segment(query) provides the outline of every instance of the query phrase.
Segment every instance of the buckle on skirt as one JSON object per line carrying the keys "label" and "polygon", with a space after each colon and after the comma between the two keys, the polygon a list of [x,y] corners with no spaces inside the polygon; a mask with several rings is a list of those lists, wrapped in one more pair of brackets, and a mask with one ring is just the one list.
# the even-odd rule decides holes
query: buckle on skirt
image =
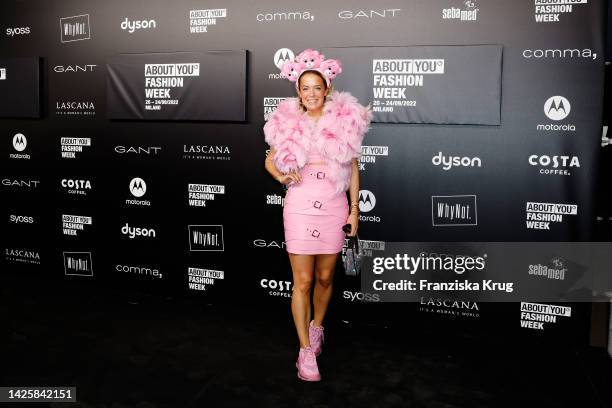
{"label": "buckle on skirt", "polygon": [[313,203],[313,207],[319,209],[321,208],[322,204],[320,201],[316,201]]}
{"label": "buckle on skirt", "polygon": [[325,172],[317,172],[316,174],[316,178],[319,179],[324,179],[325,177]]}
{"label": "buckle on skirt", "polygon": [[312,231],[311,235],[316,238],[318,238],[320,236],[320,232],[319,231],[315,229],[315,230]]}

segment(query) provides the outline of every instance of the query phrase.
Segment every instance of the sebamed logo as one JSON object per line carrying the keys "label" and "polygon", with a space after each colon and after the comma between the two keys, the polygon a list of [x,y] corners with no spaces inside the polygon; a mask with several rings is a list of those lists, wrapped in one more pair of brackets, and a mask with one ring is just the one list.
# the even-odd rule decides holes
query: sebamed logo
{"label": "sebamed logo", "polygon": [[[142,178],[136,177],[132,178],[129,184],[129,190],[132,196],[137,198],[141,198],[146,194],[147,190],[147,184]],[[151,206],[151,202],[148,200],[126,199],[125,203],[129,205],[144,206]]]}
{"label": "sebamed logo", "polygon": [[96,110],[94,102],[90,101],[56,101],[55,108],[55,114],[59,116],[93,116],[96,114]]}
{"label": "sebamed logo", "polygon": [[30,27],[16,27],[12,28],[6,28],[6,35],[10,37],[25,35],[30,35],[31,31]]}
{"label": "sebamed logo", "polygon": [[92,256],[91,252],[63,252],[65,275],[88,276],[93,276]]}
{"label": "sebamed logo", "polygon": [[33,216],[29,216],[13,214],[9,214],[9,223],[14,224],[34,224],[35,221]]}
{"label": "sebamed logo", "polygon": [[189,241],[189,245],[190,251],[224,251],[223,226],[221,225],[188,225]]}
{"label": "sebamed logo", "polygon": [[472,301],[441,298],[421,297],[420,299],[419,312],[432,313],[456,317],[476,318],[480,317],[478,304]]}
{"label": "sebamed logo", "polygon": [[156,22],[154,19],[144,20],[131,20],[127,17],[121,22],[120,26],[122,30],[126,31],[131,34],[138,30],[147,29],[151,29],[156,28]]}
{"label": "sebamed logo", "polygon": [[217,280],[224,280],[224,271],[209,269],[196,268],[192,267],[188,267],[187,274],[188,289],[192,290],[203,291],[214,285]]}
{"label": "sebamed logo", "polygon": [[268,295],[278,297],[285,297],[290,298],[292,293],[292,287],[293,283],[290,281],[284,281],[265,278],[262,278],[259,283],[261,288],[268,290]]}
{"label": "sebamed logo", "polygon": [[188,205],[192,207],[206,207],[207,202],[214,200],[217,195],[225,195],[225,185],[194,184],[188,184]]}
{"label": "sebamed logo", "polygon": [[568,270],[563,259],[556,257],[552,259],[550,263],[546,265],[542,264],[530,264],[528,267],[528,275],[537,278],[542,278],[556,280],[564,280],[566,273]]}
{"label": "sebamed logo", "polygon": [[91,146],[91,138],[62,137],[60,141],[61,149],[61,158],[66,159],[76,159],[83,151],[85,147],[90,148]]}
{"label": "sebamed logo", "polygon": [[286,243],[282,240],[269,240],[260,238],[252,240],[252,243],[255,248],[262,248],[283,249],[284,251]]}
{"label": "sebamed logo", "polygon": [[[18,133],[13,136],[12,143],[14,150],[18,152],[22,152],[26,149],[27,145],[27,138],[22,133]],[[30,154],[24,153],[10,153],[9,156],[12,159],[30,159]]]}
{"label": "sebamed logo", "polygon": [[72,236],[76,236],[84,230],[85,226],[92,226],[92,217],[87,216],[83,216],[62,214],[62,227],[63,235]]}
{"label": "sebamed logo", "polygon": [[545,101],[543,111],[547,118],[554,121],[553,123],[539,124],[536,127],[538,131],[565,131],[574,132],[576,129],[575,125],[570,123],[556,123],[565,119],[569,116],[571,109],[571,105],[569,100],[562,96],[552,96]]}
{"label": "sebamed logo", "polygon": [[549,175],[553,175],[570,176],[571,174],[570,169],[576,168],[580,168],[579,158],[577,156],[557,155],[552,156],[548,155],[530,155],[528,158],[528,163],[533,166],[540,167],[539,172],[540,174]]}
{"label": "sebamed logo", "polygon": [[119,145],[114,147],[115,153],[126,156],[157,156],[162,149],[162,147],[154,146],[129,146]]}
{"label": "sebamed logo", "polygon": [[591,49],[587,49],[567,48],[565,49],[526,49],[522,51],[522,56],[527,59],[588,59],[593,60],[597,59],[597,54]]}
{"label": "sebamed logo", "polygon": [[[371,191],[367,190],[360,190],[358,202],[360,213],[367,213],[373,210],[376,205],[376,197]],[[365,222],[374,222],[378,223],[381,222],[381,218],[377,216],[373,215],[368,215],[360,214],[359,220]]]}
{"label": "sebamed logo", "polygon": [[210,9],[194,10],[190,10],[189,15],[189,25],[191,34],[207,33],[210,26],[214,26],[217,25],[219,19],[227,18],[227,9],[223,8],[224,9]]}
{"label": "sebamed logo", "polygon": [[269,118],[271,113],[275,111],[280,103],[281,102],[286,99],[288,98],[285,97],[264,97],[263,102],[264,115],[264,119],[266,122]]}
{"label": "sebamed logo", "polygon": [[284,197],[281,196],[277,194],[269,194],[267,195],[266,196],[266,204],[269,205],[280,206],[284,206]]}
{"label": "sebamed logo", "polygon": [[151,278],[162,279],[163,275],[158,268],[153,268],[146,266],[138,265],[140,266],[121,264],[114,265],[117,272],[121,272],[125,274],[134,275],[142,277]]}
{"label": "sebamed logo", "polygon": [[131,239],[143,237],[146,238],[156,238],[156,233],[155,229],[151,228],[141,227],[132,227],[126,222],[121,228],[121,234],[127,236]]}
{"label": "sebamed logo", "polygon": [[[280,70],[286,61],[293,61],[295,58],[295,54],[291,49],[287,48],[280,48],[274,53],[273,60],[274,65]],[[285,76],[279,72],[275,72],[268,75],[268,79],[285,79]]]}
{"label": "sebamed logo", "polygon": [[562,223],[567,215],[577,215],[578,210],[578,206],[574,204],[560,203],[552,203],[526,202],[526,228],[533,230],[551,230],[551,223]]}
{"label": "sebamed logo", "polygon": [[450,170],[454,167],[481,167],[482,165],[481,159],[477,157],[469,158],[471,157],[451,156],[446,156],[441,152],[437,152],[439,153],[432,158],[432,164],[435,166],[442,166],[442,169],[446,171]]}
{"label": "sebamed logo", "polygon": [[571,317],[572,307],[545,304],[521,302],[520,308],[521,314],[521,327],[539,330],[544,330],[544,323],[557,324],[557,317]]}
{"label": "sebamed logo", "polygon": [[192,160],[231,160],[231,155],[229,146],[221,145],[183,145],[183,154],[182,158]]}
{"label": "sebamed logo", "polygon": [[57,73],[81,73],[94,72],[97,66],[96,64],[83,64],[81,65],[58,65],[54,66],[53,71]]}
{"label": "sebamed logo", "polygon": [[365,171],[366,164],[370,165],[376,163],[377,158],[388,157],[389,153],[389,146],[362,146],[361,151],[361,155],[359,161],[359,171]]}
{"label": "sebamed logo", "polygon": [[310,11],[303,11],[294,10],[290,11],[271,11],[259,13],[256,16],[256,20],[261,23],[289,22],[310,22],[314,21],[315,17]]}
{"label": "sebamed logo", "polygon": [[40,255],[38,251],[21,248],[5,248],[5,260],[11,262],[23,263],[28,264],[40,264]]}
{"label": "sebamed logo", "polygon": [[393,18],[397,16],[401,9],[395,8],[390,9],[362,9],[346,10],[342,10],[338,12],[337,17],[341,20],[351,20],[364,21],[383,20]]}
{"label": "sebamed logo", "polygon": [[90,30],[89,14],[80,15],[60,18],[61,37],[61,42],[64,43],[91,39]]}
{"label": "sebamed logo", "polygon": [[21,179],[3,178],[2,181],[2,185],[9,188],[22,189],[27,190],[31,190],[35,189],[39,187],[40,181],[31,179]]}
{"label": "sebamed logo", "polygon": [[450,195],[448,196],[432,196],[432,226],[477,226],[477,199],[476,195]]}
{"label": "sebamed logo", "polygon": [[6,68],[4,68],[0,67],[0,80],[6,80],[7,71]]}
{"label": "sebamed logo", "polygon": [[65,191],[69,194],[74,195],[79,195],[86,196],[88,192],[92,187],[90,180],[82,179],[67,179],[65,178],[60,181],[60,185],[64,191]]}
{"label": "sebamed logo", "polygon": [[380,302],[380,295],[376,294],[360,292],[356,292],[345,290],[343,293],[342,297],[347,300],[351,302]]}
{"label": "sebamed logo", "polygon": [[559,16],[573,13],[575,4],[587,4],[587,0],[535,0],[535,21],[538,23],[553,23],[561,21]]}
{"label": "sebamed logo", "polygon": [[461,7],[454,7],[446,8],[442,9],[442,19],[447,19],[459,21],[477,21],[479,8],[474,0],[463,0]]}

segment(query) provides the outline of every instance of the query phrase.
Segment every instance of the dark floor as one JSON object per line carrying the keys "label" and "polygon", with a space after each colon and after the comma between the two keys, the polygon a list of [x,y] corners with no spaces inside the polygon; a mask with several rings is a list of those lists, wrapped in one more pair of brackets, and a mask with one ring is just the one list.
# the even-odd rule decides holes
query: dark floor
{"label": "dark floor", "polygon": [[0,340],[0,386],[76,386],[79,404],[17,404],[21,407],[95,407],[99,408],[208,407],[499,407],[612,407],[612,363],[603,349],[517,344],[509,340],[491,341],[468,335],[447,337],[415,326],[409,331],[390,328],[358,326],[331,317],[326,326],[327,342],[319,361],[323,382],[306,384],[296,378],[294,365],[297,349],[289,310],[283,307],[270,311],[207,304],[199,300],[172,299],[149,295],[130,295],[67,283],[61,286],[27,285],[27,280],[8,279],[6,275],[0,279],[0,313],[3,330]]}

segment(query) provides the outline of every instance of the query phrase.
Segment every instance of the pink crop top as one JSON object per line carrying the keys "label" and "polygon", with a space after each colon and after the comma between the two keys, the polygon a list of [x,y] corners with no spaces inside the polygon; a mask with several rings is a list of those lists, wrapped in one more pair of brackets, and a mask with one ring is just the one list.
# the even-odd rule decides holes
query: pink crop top
{"label": "pink crop top", "polygon": [[307,159],[307,164],[315,163],[319,163],[326,162],[325,158],[319,153],[319,151],[314,148],[311,148],[308,154]]}

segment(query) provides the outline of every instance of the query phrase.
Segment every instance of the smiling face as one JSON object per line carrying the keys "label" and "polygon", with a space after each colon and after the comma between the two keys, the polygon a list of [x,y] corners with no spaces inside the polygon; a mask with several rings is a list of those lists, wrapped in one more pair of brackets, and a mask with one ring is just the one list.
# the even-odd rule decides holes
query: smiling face
{"label": "smiling face", "polygon": [[309,72],[305,72],[299,79],[298,95],[303,105],[310,114],[320,114],[325,101],[325,97],[328,93],[328,89],[325,82],[321,76],[315,73]]}

